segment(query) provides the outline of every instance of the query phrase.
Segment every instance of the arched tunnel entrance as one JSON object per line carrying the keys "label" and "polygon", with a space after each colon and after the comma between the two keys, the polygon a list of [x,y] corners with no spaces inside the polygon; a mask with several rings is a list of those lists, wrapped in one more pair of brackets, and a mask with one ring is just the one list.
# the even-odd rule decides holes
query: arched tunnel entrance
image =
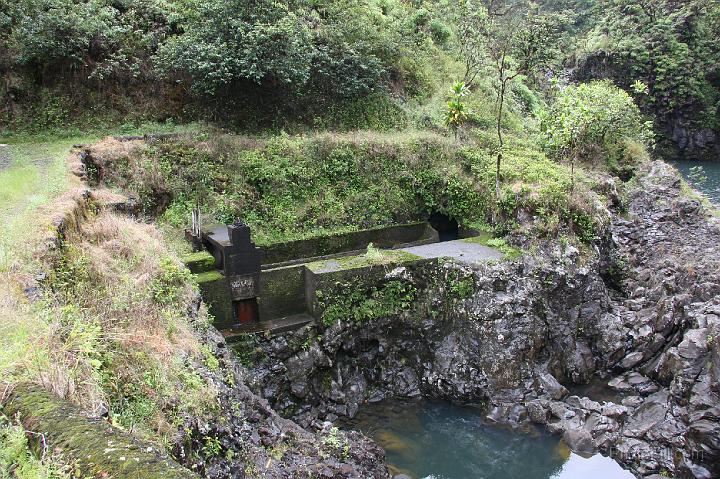
{"label": "arched tunnel entrance", "polygon": [[429,216],[428,221],[433,228],[439,233],[439,240],[442,242],[455,240],[459,238],[459,226],[456,220],[445,214],[438,212],[434,212]]}

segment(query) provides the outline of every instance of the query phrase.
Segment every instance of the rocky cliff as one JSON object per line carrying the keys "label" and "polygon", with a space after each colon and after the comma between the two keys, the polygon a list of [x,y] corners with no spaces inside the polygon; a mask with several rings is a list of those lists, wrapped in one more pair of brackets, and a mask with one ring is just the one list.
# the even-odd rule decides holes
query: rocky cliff
{"label": "rocky cliff", "polygon": [[[660,161],[645,166],[628,186],[624,211],[612,211],[613,220],[603,239],[583,252],[568,244],[546,243],[534,246],[519,259],[475,266],[443,263],[411,268],[388,268],[384,282],[405,284],[404,291],[413,291],[412,306],[396,314],[358,322],[349,311],[346,319],[323,323],[271,339],[259,340],[252,358],[252,385],[278,411],[306,427],[320,429],[339,416],[353,416],[362,403],[390,397],[431,397],[485,405],[490,419],[518,424],[527,421],[545,424],[552,432],[561,433],[574,450],[611,454],[641,477],[670,472],[679,477],[717,477],[719,460],[720,326],[720,232],[717,219],[710,216],[701,202],[689,195],[676,171]],[[602,394],[569,393],[579,385],[602,382]],[[328,300],[347,291],[326,291]]]}

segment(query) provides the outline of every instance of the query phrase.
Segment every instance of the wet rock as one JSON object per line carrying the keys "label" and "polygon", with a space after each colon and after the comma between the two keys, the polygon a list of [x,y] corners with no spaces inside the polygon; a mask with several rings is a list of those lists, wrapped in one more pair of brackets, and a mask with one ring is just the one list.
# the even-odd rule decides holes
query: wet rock
{"label": "wet rock", "polygon": [[608,387],[616,391],[621,392],[629,392],[633,391],[633,387],[627,382],[623,376],[620,376],[615,378],[608,382]]}
{"label": "wet rock", "polygon": [[538,400],[528,402],[527,407],[528,415],[531,421],[538,424],[546,424],[548,419],[548,409],[547,405],[544,405],[542,401]]}
{"label": "wet rock", "polygon": [[620,364],[622,368],[627,369],[631,368],[639,364],[643,360],[644,354],[641,352],[634,352],[629,354],[622,360]]}
{"label": "wet rock", "polygon": [[617,405],[613,403],[605,403],[601,408],[601,413],[608,417],[614,418],[618,418],[627,415],[628,409],[624,406]]}
{"label": "wet rock", "polygon": [[554,376],[548,373],[544,373],[539,376],[539,380],[540,386],[545,393],[551,398],[555,400],[560,400],[568,394],[568,390],[557,381]]}
{"label": "wet rock", "polygon": [[643,437],[648,431],[659,423],[665,420],[669,409],[667,402],[668,396],[667,392],[662,392],[650,397],[638,408],[634,412],[629,418],[623,432],[625,436],[637,438]]}
{"label": "wet rock", "polygon": [[678,353],[683,359],[694,360],[707,353],[707,341],[708,333],[707,329],[696,329],[685,332],[683,341],[678,346]]}
{"label": "wet rock", "polygon": [[590,454],[595,452],[596,450],[591,434],[585,429],[572,429],[564,432],[563,437],[564,442],[576,453],[585,454]]}
{"label": "wet rock", "polygon": [[644,402],[643,398],[639,396],[628,396],[621,401],[623,405],[630,408],[634,408],[638,406]]}

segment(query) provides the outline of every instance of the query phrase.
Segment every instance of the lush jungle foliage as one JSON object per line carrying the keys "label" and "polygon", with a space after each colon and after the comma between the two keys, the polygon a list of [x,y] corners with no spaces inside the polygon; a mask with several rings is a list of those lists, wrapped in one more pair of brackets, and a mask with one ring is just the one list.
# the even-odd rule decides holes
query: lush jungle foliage
{"label": "lush jungle foliage", "polygon": [[660,125],[679,117],[691,118],[697,126],[718,129],[720,7],[716,1],[687,0],[549,0],[537,3],[505,0],[360,0],[225,1],[215,0],[0,0],[0,97],[5,127],[44,130],[90,121],[101,126],[152,119],[181,121],[203,117],[243,127],[285,127],[298,123],[319,128],[395,129],[417,124],[442,127],[442,119],[428,122],[423,105],[444,94],[452,81],[463,80],[469,86],[487,91],[486,103],[515,75],[522,75],[519,90],[526,85],[547,92],[546,78],[570,67],[578,79],[611,78],[627,91],[637,79],[648,85],[648,94],[634,97],[646,113],[657,115]]}
{"label": "lush jungle foliage", "polygon": [[641,113],[629,94],[613,85],[610,81],[605,80],[567,87],[558,93],[551,107],[541,113],[541,130],[544,135],[544,145],[557,159],[568,158],[573,161],[582,159],[595,163],[605,163],[614,169],[620,165],[629,166],[639,158],[638,151],[651,146],[652,138],[651,125],[643,120]]}
{"label": "lush jungle foliage", "polygon": [[581,70],[580,78],[610,77],[626,89],[638,79],[648,85],[648,94],[636,98],[643,108],[657,116],[659,122],[677,118],[684,118],[699,127],[707,127],[717,130],[720,104],[720,46],[717,41],[720,36],[720,4],[716,1],[684,0],[588,0],[580,2],[584,12],[590,12],[589,16],[582,14],[579,23],[583,32],[576,39],[577,52],[576,60]]}

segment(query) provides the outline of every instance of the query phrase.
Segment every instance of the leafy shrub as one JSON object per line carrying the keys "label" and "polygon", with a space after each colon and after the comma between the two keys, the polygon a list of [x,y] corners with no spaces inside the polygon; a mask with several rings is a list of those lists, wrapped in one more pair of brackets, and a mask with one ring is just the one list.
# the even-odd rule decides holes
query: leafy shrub
{"label": "leafy shrub", "polygon": [[340,285],[336,290],[332,292],[332,296],[324,297],[329,293],[323,292],[318,296],[325,299],[329,304],[322,314],[322,320],[325,325],[329,326],[341,320],[350,321],[359,324],[375,319],[400,313],[410,308],[417,295],[417,289],[409,283],[399,280],[391,280],[382,285],[373,287],[368,290],[357,284],[348,284]]}
{"label": "leafy shrub", "polygon": [[248,80],[258,83],[271,80],[284,84],[304,84],[309,78],[313,50],[310,29],[287,5],[265,0],[251,3],[236,1],[214,1],[193,3],[185,15],[184,34],[172,37],[160,48],[157,58],[160,66],[167,72],[181,72],[193,79],[192,87],[200,92],[213,95],[222,87],[229,85],[238,80]]}
{"label": "leafy shrub", "polygon": [[172,258],[166,257],[161,260],[160,265],[162,270],[160,275],[154,279],[150,287],[154,300],[161,304],[169,304],[177,302],[184,292],[184,288],[189,284],[192,284],[192,273],[180,263]]}
{"label": "leafy shrub", "polygon": [[313,120],[317,127],[334,129],[342,131],[357,130],[363,130],[388,131],[401,129],[407,125],[407,120],[404,112],[386,93],[375,93],[368,96],[337,102],[329,106],[325,112],[321,112]]}
{"label": "leafy shrub", "polygon": [[464,278],[455,278],[451,283],[449,290],[450,296],[457,299],[464,299],[470,296],[474,291],[475,287],[475,283],[473,277],[468,277]]}
{"label": "leafy shrub", "polygon": [[31,451],[26,432],[22,426],[15,424],[6,417],[0,413],[0,478],[53,479],[64,479],[72,476],[68,473],[68,468],[61,465],[58,457],[54,455],[45,455],[40,459],[36,458]]}
{"label": "leafy shrub", "polygon": [[446,24],[439,20],[435,19],[430,22],[429,27],[430,33],[433,40],[437,45],[442,46],[446,45],[448,41],[452,35],[452,31],[450,27]]}
{"label": "leafy shrub", "polygon": [[637,106],[630,95],[615,86],[609,81],[596,81],[575,86],[570,86],[559,92],[551,107],[541,113],[541,129],[544,135],[544,147],[557,158],[568,157],[577,157],[596,162],[604,160],[609,166],[622,159],[629,140],[646,146],[650,145],[652,135],[651,124],[644,121]]}

